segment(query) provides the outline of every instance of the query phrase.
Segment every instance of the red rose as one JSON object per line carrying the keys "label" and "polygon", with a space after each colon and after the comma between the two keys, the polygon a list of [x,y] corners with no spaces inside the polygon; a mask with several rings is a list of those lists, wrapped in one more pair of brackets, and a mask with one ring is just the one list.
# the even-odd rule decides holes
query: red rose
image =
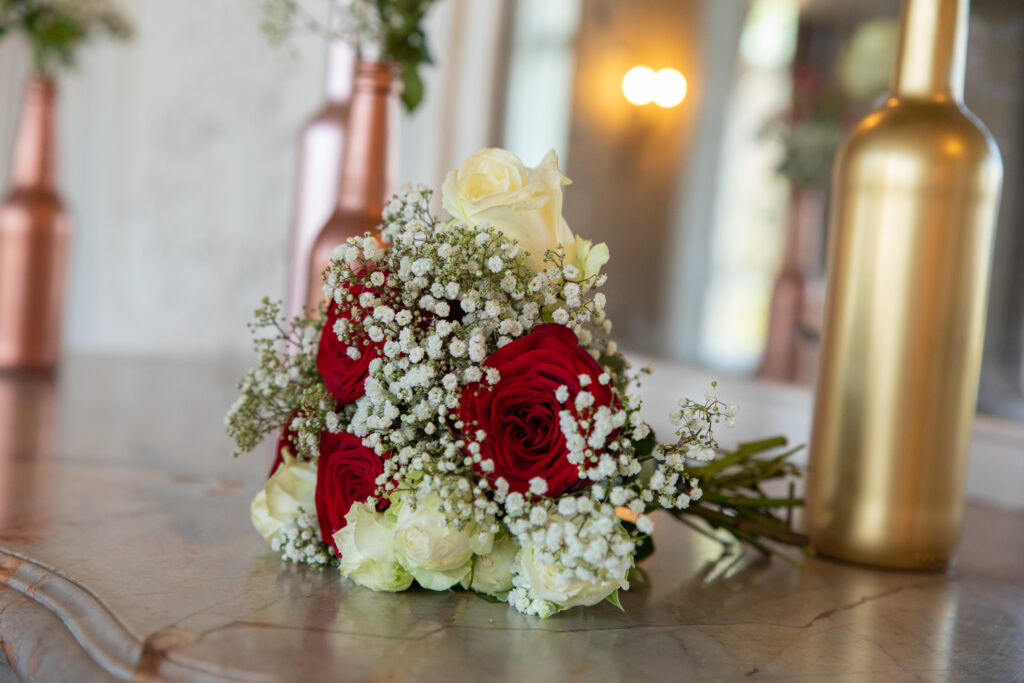
{"label": "red rose", "polygon": [[[368,373],[369,364],[377,355],[377,348],[365,333],[361,320],[370,312],[363,310],[358,303],[358,298],[363,292],[370,291],[380,297],[381,292],[374,288],[361,285],[350,284],[345,287],[357,301],[339,306],[335,301],[330,303],[322,331],[317,356],[317,367],[328,391],[340,404],[352,403],[365,393],[364,383]],[[354,344],[360,351],[360,357],[354,360],[348,354],[349,344],[341,341],[334,330],[335,322],[340,319],[349,320],[359,336],[358,343]]]}
{"label": "red rose", "polygon": [[[360,438],[348,433],[336,433],[324,432],[321,437],[315,497],[316,506],[322,539],[338,552],[333,535],[347,524],[345,517],[354,503],[365,502],[377,489],[376,478],[383,473],[383,461],[373,450],[365,447]],[[378,505],[378,509],[386,509],[388,501],[384,500]]]}
{"label": "red rose", "polygon": [[370,363],[377,354],[368,337],[360,348],[360,357],[354,360],[347,354],[348,345],[342,342],[334,330],[334,324],[340,318],[351,319],[350,311],[341,312],[340,306],[332,302],[329,308],[321,335],[317,357],[317,367],[331,396],[342,404],[347,404],[355,401],[365,393],[364,385]]}
{"label": "red rose", "polygon": [[[594,395],[593,410],[616,402],[610,387],[597,381],[603,370],[579,344],[577,337],[569,328],[558,324],[545,324],[537,327],[529,334],[504,346],[489,357],[483,365],[500,371],[500,381],[490,389],[484,382],[464,387],[459,412],[467,439],[474,442],[477,429],[486,432],[486,438],[480,444],[482,460],[490,460],[494,466],[493,471],[485,474],[493,481],[502,476],[508,483],[511,491],[526,492],[531,479],[541,476],[547,483],[547,496],[555,496],[588,485],[590,480],[580,479],[578,466],[569,462],[565,438],[560,427],[559,411],[568,410],[575,415],[574,398],[582,389]],[[569,389],[564,401],[559,401],[556,393],[561,385]],[[580,374],[592,380],[585,388],[581,386]]]}

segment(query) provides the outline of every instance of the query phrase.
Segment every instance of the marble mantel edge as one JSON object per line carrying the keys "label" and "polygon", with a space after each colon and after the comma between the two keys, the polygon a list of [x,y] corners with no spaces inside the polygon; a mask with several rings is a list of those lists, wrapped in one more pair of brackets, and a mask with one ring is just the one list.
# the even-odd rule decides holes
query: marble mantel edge
{"label": "marble mantel edge", "polygon": [[84,681],[117,679],[127,681],[149,680],[232,681],[264,681],[265,677],[195,661],[169,657],[127,627],[95,593],[69,575],[38,561],[0,546],[0,647],[9,667],[23,680],[54,680],[51,676],[74,671],[75,680]]}

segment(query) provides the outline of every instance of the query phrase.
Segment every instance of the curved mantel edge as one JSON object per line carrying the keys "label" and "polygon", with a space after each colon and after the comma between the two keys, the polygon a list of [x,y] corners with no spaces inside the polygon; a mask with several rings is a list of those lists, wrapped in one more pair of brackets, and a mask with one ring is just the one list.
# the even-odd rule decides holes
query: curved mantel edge
{"label": "curved mantel edge", "polygon": [[82,683],[99,683],[112,680],[112,675],[91,658],[55,615],[33,600],[18,592],[0,585],[0,681],[47,681],[72,680]]}
{"label": "curved mantel edge", "polygon": [[230,681],[265,681],[266,677],[164,654],[147,640],[132,632],[95,593],[78,581],[57,569],[0,546],[0,645],[11,669],[21,680],[56,680],[52,677],[60,672],[74,672],[75,680],[100,680],[112,678],[127,681],[149,680]]}

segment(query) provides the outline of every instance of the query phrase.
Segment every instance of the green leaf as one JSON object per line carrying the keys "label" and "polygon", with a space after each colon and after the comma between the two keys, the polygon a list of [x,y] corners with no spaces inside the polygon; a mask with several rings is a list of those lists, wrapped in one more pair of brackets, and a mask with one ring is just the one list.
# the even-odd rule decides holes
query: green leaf
{"label": "green leaf", "polygon": [[653,537],[648,535],[643,537],[638,545],[637,545],[634,557],[634,562],[640,562],[652,555],[655,551],[655,545],[653,539]]}
{"label": "green leaf", "polygon": [[784,507],[799,507],[803,505],[804,501],[800,498],[753,498],[738,496],[725,496],[717,494],[705,493],[704,498],[707,502],[715,503],[727,507],[733,507],[737,508],[746,507],[754,507],[758,508],[765,507],[769,508]]}
{"label": "green leaf", "polygon": [[787,461],[790,457],[801,450],[804,446],[798,446],[768,460],[753,460],[748,462],[748,467],[734,473],[720,476],[713,478],[713,486],[717,489],[737,489],[756,486],[760,482],[776,478],[799,474],[797,467]]}
{"label": "green leaf", "polygon": [[424,87],[422,79],[418,69],[414,66],[410,65],[403,66],[402,75],[403,84],[402,101],[407,111],[412,112],[421,104],[424,96]]}
{"label": "green leaf", "polygon": [[506,602],[492,595],[473,590],[469,591],[476,596],[488,602],[495,603],[503,603]]}
{"label": "green leaf", "polygon": [[97,32],[104,32],[116,38],[124,38],[130,34],[130,24],[112,8],[76,9],[77,3],[34,0],[0,0],[0,36],[15,31],[22,33],[28,45],[37,73],[50,74],[59,66],[72,66],[77,49]]}
{"label": "green leaf", "polygon": [[630,583],[634,583],[645,584],[646,580],[642,571],[638,568],[634,566],[628,571],[627,577]]}
{"label": "green leaf", "polygon": [[639,562],[645,559],[654,553],[655,547],[653,537],[646,535],[641,535],[637,532],[635,524],[626,520],[620,520],[621,526],[633,537],[639,540],[634,555],[634,562]]}
{"label": "green leaf", "polygon": [[626,613],[626,610],[622,607],[618,593],[620,591],[616,590],[605,599],[619,609],[622,613]]}
{"label": "green leaf", "polygon": [[597,361],[601,366],[610,370],[613,375],[620,376],[624,374],[628,368],[625,356],[621,354],[602,354]]}
{"label": "green leaf", "polygon": [[654,448],[657,444],[657,439],[653,429],[651,429],[647,436],[642,440],[634,442],[635,455],[639,458],[648,456],[653,452]]}
{"label": "green leaf", "polygon": [[760,452],[787,445],[785,437],[779,436],[754,442],[740,444],[736,451],[713,461],[706,465],[692,469],[704,479],[709,478],[726,469],[747,460]]}

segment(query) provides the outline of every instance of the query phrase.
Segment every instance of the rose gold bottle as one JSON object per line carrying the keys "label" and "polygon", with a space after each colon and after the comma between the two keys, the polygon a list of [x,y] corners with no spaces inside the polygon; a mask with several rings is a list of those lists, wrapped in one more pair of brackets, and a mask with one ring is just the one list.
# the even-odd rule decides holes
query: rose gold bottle
{"label": "rose gold bottle", "polygon": [[[286,309],[289,316],[299,315],[306,301],[311,251],[318,235],[337,205],[339,178],[346,138],[346,124],[352,87],[355,53],[354,48],[340,38],[329,45],[325,89],[327,101],[302,130],[295,209],[291,230]],[[346,3],[342,0],[338,8]]]}
{"label": "rose gold bottle", "polygon": [[63,205],[55,189],[55,143],[54,120],[56,84],[48,78],[34,77],[27,84],[21,121],[15,144],[12,168],[12,188],[0,207],[0,369],[52,370],[58,361],[60,322],[63,302],[69,227]]}
{"label": "rose gold bottle", "polygon": [[761,376],[782,381],[801,382],[807,379],[806,365],[807,343],[802,331],[807,319],[813,317],[814,293],[820,270],[817,266],[820,237],[824,215],[825,196],[822,190],[812,187],[802,187],[794,190],[791,200],[791,218],[782,263],[771,298],[768,335],[765,353],[760,372]]}
{"label": "rose gold bottle", "polygon": [[322,286],[322,273],[329,263],[333,249],[351,237],[375,231],[380,224],[383,208],[393,193],[396,181],[398,148],[397,143],[400,86],[398,66],[389,62],[359,60],[356,65],[353,91],[349,107],[347,142],[344,151],[340,176],[337,206],[315,241],[311,254],[306,302],[314,310],[323,299]]}

